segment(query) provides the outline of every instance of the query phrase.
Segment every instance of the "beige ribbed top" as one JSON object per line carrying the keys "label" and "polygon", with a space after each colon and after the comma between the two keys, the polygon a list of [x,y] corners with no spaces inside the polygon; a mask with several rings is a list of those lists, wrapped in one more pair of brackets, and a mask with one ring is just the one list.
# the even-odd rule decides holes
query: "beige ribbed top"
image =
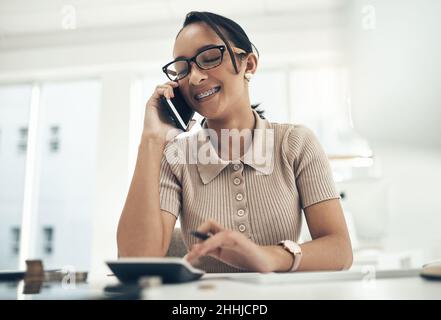
{"label": "beige ribbed top", "polygon": [[[253,110],[256,121],[256,129],[263,129],[273,134],[273,151],[268,157],[272,159],[262,164],[245,157],[232,161],[226,161],[219,158],[214,151],[210,156],[217,159],[218,163],[192,162],[187,159],[186,163],[176,160],[179,152],[187,157],[191,152],[187,146],[202,133],[175,140],[167,145],[161,164],[160,181],[160,203],[161,209],[169,212],[180,219],[184,242],[189,249],[198,240],[189,234],[191,230],[196,230],[200,224],[209,219],[213,219],[228,229],[241,232],[259,245],[276,245],[280,240],[290,239],[298,242],[302,220],[302,209],[324,200],[339,198],[333,181],[332,174],[326,155],[312,131],[301,125],[271,123],[262,118]],[[198,267],[209,272],[234,272],[241,271],[210,257],[203,257]],[[267,143],[268,135],[254,135],[251,145],[256,148]]]}

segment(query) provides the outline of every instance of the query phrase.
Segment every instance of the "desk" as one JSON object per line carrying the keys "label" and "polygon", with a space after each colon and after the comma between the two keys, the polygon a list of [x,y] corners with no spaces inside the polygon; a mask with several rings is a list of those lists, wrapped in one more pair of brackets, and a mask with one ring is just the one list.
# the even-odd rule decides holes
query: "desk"
{"label": "desk", "polygon": [[395,278],[370,280],[324,281],[317,282],[279,283],[251,283],[241,280],[235,275],[227,275],[214,274],[204,276],[201,281],[178,285],[169,285],[145,290],[143,297],[147,299],[165,299],[174,300],[187,299],[196,300],[200,299],[205,300],[284,300],[309,299],[313,300],[320,299],[441,299],[441,282],[430,281],[417,276],[402,278]]}
{"label": "desk", "polygon": [[[330,278],[326,280],[311,280],[310,273],[298,274],[296,280],[283,283],[271,280],[267,282],[268,276],[277,278],[278,274],[272,275],[248,273],[244,274],[205,274],[201,280],[184,284],[164,285],[145,289],[140,296],[144,299],[167,300],[262,300],[329,299],[441,299],[441,281],[429,281],[415,275],[401,277],[385,276],[369,281],[357,279],[341,280],[341,273],[334,279]],[[100,282],[77,284],[75,289],[63,289],[59,283],[53,284],[45,284],[39,293],[23,295],[19,283],[0,283],[0,299],[55,299],[104,299],[110,297],[104,293],[103,288],[111,283],[116,284],[116,279],[112,277]],[[251,276],[253,281],[249,281]]]}

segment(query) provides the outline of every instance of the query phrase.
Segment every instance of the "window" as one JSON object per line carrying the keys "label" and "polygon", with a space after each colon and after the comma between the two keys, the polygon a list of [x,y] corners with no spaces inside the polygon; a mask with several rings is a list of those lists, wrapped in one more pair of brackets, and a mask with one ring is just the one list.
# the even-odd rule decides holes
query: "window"
{"label": "window", "polygon": [[[82,80],[80,81],[50,82],[42,83],[40,103],[41,112],[40,121],[40,140],[41,151],[39,156],[40,166],[36,214],[36,235],[34,252],[43,257],[45,266],[49,268],[57,268],[74,263],[76,268],[86,270],[90,268],[92,232],[92,212],[95,190],[95,186],[98,115],[101,98],[101,83],[97,80]],[[61,146],[61,136],[63,140]]]}
{"label": "window", "polygon": [[20,227],[16,226],[15,226],[11,228],[11,251],[13,255],[18,255],[19,251],[20,237]]}
{"label": "window", "polygon": [[59,135],[60,127],[56,125],[54,125],[50,127],[50,131],[49,150],[53,153],[55,153],[59,151],[60,144],[59,139]]}
{"label": "window", "polygon": [[[41,83],[34,86],[0,86],[0,128],[2,128],[2,150],[0,157],[0,269],[17,269],[22,252],[26,257],[42,258],[46,268],[58,268],[75,263],[75,268],[89,270],[92,230],[92,211],[95,186],[96,141],[98,122],[98,114],[101,97],[101,83],[97,80],[81,80],[83,81]],[[63,153],[61,153],[61,134],[63,134]],[[27,170],[31,174],[25,175],[25,165]],[[58,157],[51,157],[55,152]],[[53,245],[57,241],[56,249]]]}
{"label": "window", "polygon": [[53,227],[44,227],[43,230],[43,253],[49,255],[53,253],[53,237],[54,231]]}
{"label": "window", "polygon": [[22,85],[8,85],[0,86],[0,117],[1,139],[0,166],[0,269],[18,269],[20,238],[20,229],[22,218],[24,187],[24,179],[26,155],[27,129],[32,92],[32,85],[20,84]]}
{"label": "window", "polygon": [[20,127],[19,130],[19,135],[18,144],[17,146],[19,154],[26,154],[27,144],[28,128],[26,127]]}

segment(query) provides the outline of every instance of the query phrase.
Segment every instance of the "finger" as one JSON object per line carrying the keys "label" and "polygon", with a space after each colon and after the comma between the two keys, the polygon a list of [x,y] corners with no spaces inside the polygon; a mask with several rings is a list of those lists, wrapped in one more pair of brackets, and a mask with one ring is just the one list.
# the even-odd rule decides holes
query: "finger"
{"label": "finger", "polygon": [[167,86],[163,85],[165,86],[159,86],[157,90],[160,96],[162,95],[166,98],[169,99],[175,96],[173,89],[171,86]]}
{"label": "finger", "polygon": [[169,99],[175,96],[173,87],[169,85],[165,85],[167,86],[164,86],[165,90],[164,92],[165,92],[168,98]]}
{"label": "finger", "polygon": [[201,256],[200,251],[198,244],[194,244],[191,248],[190,250],[185,257],[188,262],[192,263],[194,262]]}
{"label": "finger", "polygon": [[229,249],[234,250],[237,246],[237,240],[232,231],[225,231],[217,234],[204,242],[198,243],[192,246],[190,251],[187,256],[188,260],[193,262],[200,258],[201,256],[205,256],[209,255],[216,258],[220,259],[224,250]]}
{"label": "finger", "polygon": [[170,87],[172,87],[166,84],[160,84],[162,85],[157,85],[156,88],[158,90],[166,89]]}
{"label": "finger", "polygon": [[157,85],[156,88],[158,90],[167,89],[168,91],[168,89],[172,90],[175,88],[172,85],[168,84],[160,84],[162,85]]}
{"label": "finger", "polygon": [[157,86],[155,92],[155,93],[157,96],[158,99],[161,96],[165,96],[163,97],[169,98],[169,97],[166,91],[168,88],[169,87],[161,86]]}
{"label": "finger", "polygon": [[176,82],[170,81],[168,82],[163,84],[158,87],[163,87],[169,89],[171,93],[172,92],[174,91],[172,90],[179,87],[179,84]]}
{"label": "finger", "polygon": [[164,84],[169,85],[173,87],[174,88],[179,87],[179,83],[175,81],[169,81]]}
{"label": "finger", "polygon": [[166,99],[170,99],[171,97],[170,93],[168,89],[169,88],[165,88],[163,91],[162,95],[163,93],[163,95]]}
{"label": "finger", "polygon": [[207,243],[199,243],[192,245],[191,249],[187,255],[187,260],[193,263],[199,259],[200,257],[209,255],[217,258],[221,258],[222,250],[229,249],[233,244],[228,245],[228,240],[226,243],[221,237],[222,233],[218,233],[216,238],[214,238],[214,241],[209,242],[207,247]]}
{"label": "finger", "polygon": [[[158,91],[159,90],[162,92],[164,92],[163,89],[170,89],[170,92],[173,92],[173,89],[179,87],[179,83],[175,81],[169,81],[167,82],[156,86],[156,90]],[[168,96],[167,95],[168,99],[171,95],[172,98],[174,95],[174,93],[173,93]],[[165,96],[163,93],[161,94]]]}
{"label": "finger", "polygon": [[172,86],[171,88],[170,86],[168,91],[170,96],[173,97],[174,97],[174,92]]}
{"label": "finger", "polygon": [[235,236],[234,237],[234,232],[228,231],[223,231],[225,232],[220,232],[211,237],[203,242],[197,245],[195,249],[195,253],[199,255],[206,255],[210,252],[223,248],[233,248],[237,246],[237,240]]}
{"label": "finger", "polygon": [[195,266],[200,265],[200,262],[198,258],[193,256],[189,253],[188,253],[182,258],[184,259],[190,263],[191,265]]}
{"label": "finger", "polygon": [[215,221],[213,220],[207,220],[198,227],[197,231],[205,233],[212,232],[210,233],[215,234],[224,230],[224,227]]}
{"label": "finger", "polygon": [[205,255],[214,257],[215,258],[220,259],[223,247],[222,249],[222,247],[218,247],[218,248],[208,251],[207,251]]}

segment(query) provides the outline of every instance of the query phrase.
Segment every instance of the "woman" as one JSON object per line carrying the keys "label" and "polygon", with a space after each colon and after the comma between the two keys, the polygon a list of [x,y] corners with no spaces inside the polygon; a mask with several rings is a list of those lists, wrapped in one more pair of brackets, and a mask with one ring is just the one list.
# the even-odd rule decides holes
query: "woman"
{"label": "woman", "polygon": [[[256,70],[258,59],[247,36],[241,27],[230,19],[207,12],[190,12],[176,38],[173,53],[175,59],[163,69],[171,81],[158,86],[146,105],[144,127],[133,178],[119,224],[117,237],[119,256],[164,256],[168,249],[177,217],[180,216],[184,241],[190,250],[185,258],[194,265],[209,272],[253,271],[257,272],[323,270],[340,270],[349,268],[352,263],[352,249],[338,194],[335,189],[329,164],[321,147],[311,131],[300,125],[270,123],[250,105],[248,84]],[[191,107],[205,118],[204,127],[219,137],[226,131],[252,131],[251,140],[243,137],[236,149],[230,139],[219,148],[211,147],[210,159],[216,162],[187,163],[168,161],[176,147],[194,140],[198,134],[182,139],[171,139],[170,132],[174,128],[160,103],[160,96],[170,98],[177,87]],[[267,159],[272,160],[258,163],[246,156],[252,148],[261,149],[263,144],[268,145],[269,137],[273,140]],[[300,234],[302,208],[313,240],[300,245],[296,243]],[[190,234],[194,229],[212,235],[203,242]],[[255,134],[259,130],[266,134]]]}

